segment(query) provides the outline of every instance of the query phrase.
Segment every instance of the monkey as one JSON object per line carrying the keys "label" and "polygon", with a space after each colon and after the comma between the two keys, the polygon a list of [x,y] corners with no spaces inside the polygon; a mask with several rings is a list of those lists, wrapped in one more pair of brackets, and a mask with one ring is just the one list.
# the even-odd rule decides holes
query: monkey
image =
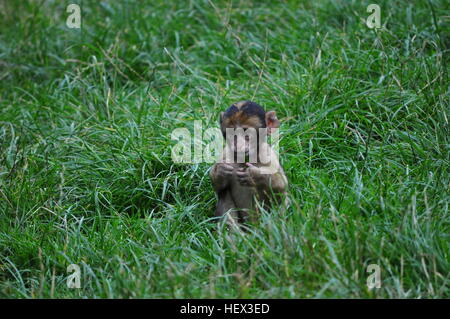
{"label": "monkey", "polygon": [[288,205],[289,201],[287,195],[288,180],[273,148],[268,144],[267,135],[278,129],[280,124],[275,111],[265,111],[263,107],[252,101],[241,101],[231,105],[225,112],[220,113],[220,126],[225,142],[225,146],[219,159],[212,167],[209,173],[213,188],[218,198],[214,217],[221,217],[227,215],[227,224],[238,228],[249,220],[255,221],[258,213],[258,208],[255,204],[257,199],[266,210],[271,203]]}

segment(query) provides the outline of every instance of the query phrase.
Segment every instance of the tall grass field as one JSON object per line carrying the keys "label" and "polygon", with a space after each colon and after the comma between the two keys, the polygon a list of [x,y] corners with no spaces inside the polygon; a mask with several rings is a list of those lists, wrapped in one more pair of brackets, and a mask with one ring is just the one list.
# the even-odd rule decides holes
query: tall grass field
{"label": "tall grass field", "polygon": [[[450,98],[449,74],[450,6],[447,0],[388,1],[324,0],[262,0],[110,1],[76,0],[65,1],[9,0],[0,1],[0,298],[450,298],[449,136]],[[282,214],[278,207],[263,212],[247,232],[233,232],[213,221],[216,198],[208,175],[211,162],[176,163],[172,157],[174,129],[187,128],[194,136],[194,123],[200,121],[203,130],[219,127],[219,113],[239,100],[252,100],[268,110],[275,110],[281,122],[278,154],[289,181],[290,208]],[[367,25],[372,12],[366,8],[373,3],[380,7],[380,27]],[[69,4],[79,5],[81,27],[73,26]],[[208,141],[193,141],[192,148]]]}

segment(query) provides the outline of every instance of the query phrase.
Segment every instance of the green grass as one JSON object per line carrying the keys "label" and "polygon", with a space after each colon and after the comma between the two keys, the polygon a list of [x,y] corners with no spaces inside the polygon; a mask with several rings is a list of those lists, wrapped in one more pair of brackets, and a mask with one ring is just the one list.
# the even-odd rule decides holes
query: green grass
{"label": "green grass", "polygon": [[[0,298],[36,298],[212,298],[427,298],[450,297],[449,219],[449,85],[448,72],[450,33],[447,0],[417,1],[205,1],[9,1],[0,2]],[[289,180],[292,206],[286,214],[265,213],[248,234],[231,234],[211,221],[215,200],[208,176],[209,164],[175,164],[171,158],[171,131],[182,126],[192,130],[194,120],[202,120],[204,128],[217,126],[219,112],[238,100],[249,99],[278,112],[282,122],[281,160]],[[82,30],[66,28],[66,5],[75,2],[82,6]],[[365,25],[367,5],[374,2],[380,4],[382,29],[374,32]],[[66,288],[67,265],[79,264],[82,272],[82,289]],[[366,285],[368,264],[381,266],[382,288],[369,290]]]}

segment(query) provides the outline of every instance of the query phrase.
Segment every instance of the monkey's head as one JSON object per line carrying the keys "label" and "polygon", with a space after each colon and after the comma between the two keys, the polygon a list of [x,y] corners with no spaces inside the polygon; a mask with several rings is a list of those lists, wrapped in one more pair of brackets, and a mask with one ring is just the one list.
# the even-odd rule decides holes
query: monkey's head
{"label": "monkey's head", "polygon": [[221,113],[220,118],[220,124],[222,133],[229,147],[236,153],[242,152],[247,156],[249,153],[258,151],[258,146],[262,142],[266,142],[267,135],[271,133],[278,128],[280,123],[276,116],[275,110],[266,112],[260,105],[251,101],[241,101],[230,106],[226,111]]}

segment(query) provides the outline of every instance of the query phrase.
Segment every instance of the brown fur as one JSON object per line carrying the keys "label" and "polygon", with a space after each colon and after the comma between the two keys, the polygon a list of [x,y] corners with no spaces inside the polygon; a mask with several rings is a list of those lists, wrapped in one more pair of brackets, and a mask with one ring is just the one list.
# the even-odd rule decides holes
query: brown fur
{"label": "brown fur", "polygon": [[234,114],[228,118],[224,119],[223,122],[224,127],[228,127],[245,126],[257,128],[261,127],[261,125],[259,119],[255,117],[250,117],[242,111],[239,111]]}

